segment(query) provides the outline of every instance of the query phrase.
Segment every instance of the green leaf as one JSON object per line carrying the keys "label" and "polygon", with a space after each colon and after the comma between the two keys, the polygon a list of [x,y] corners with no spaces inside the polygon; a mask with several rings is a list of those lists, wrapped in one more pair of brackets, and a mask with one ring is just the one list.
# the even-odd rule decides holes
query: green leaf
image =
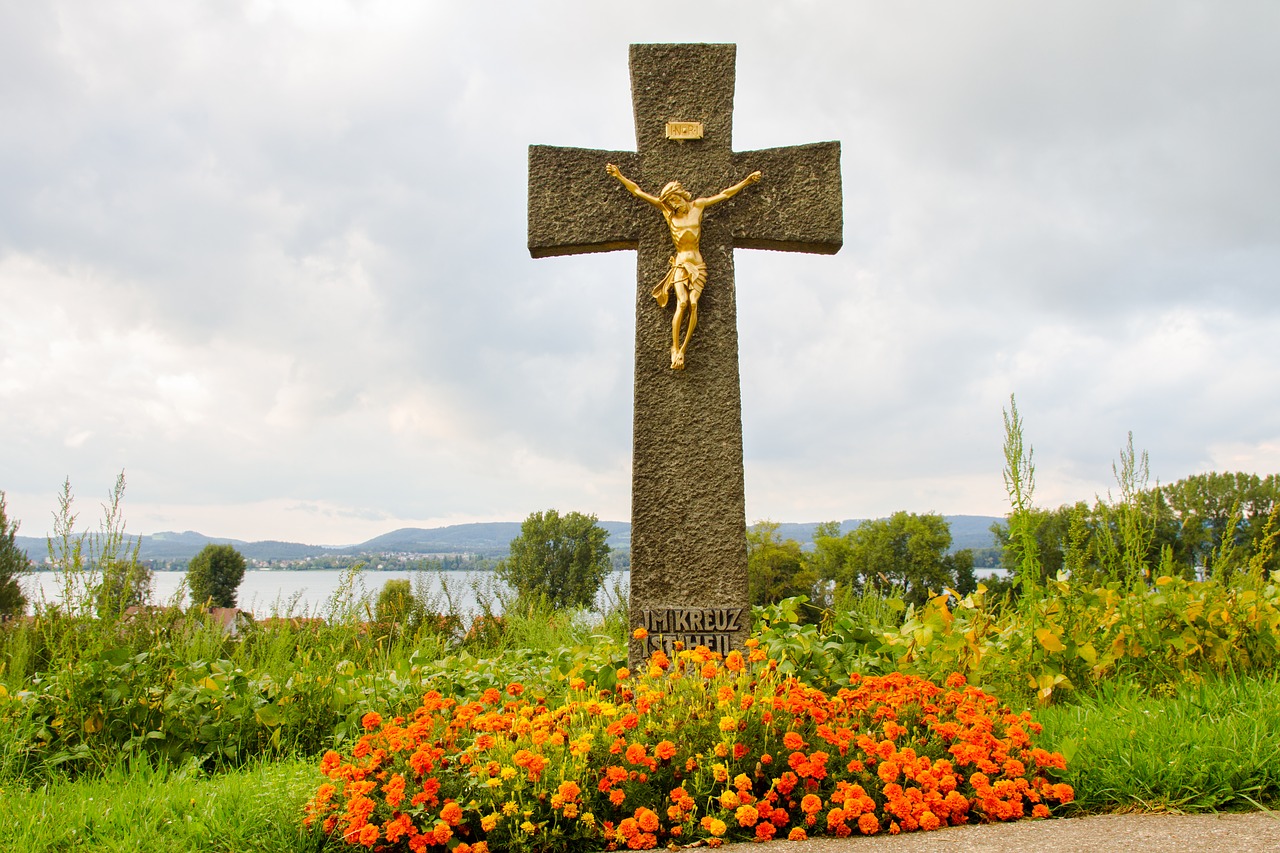
{"label": "green leaf", "polygon": [[281,722],[278,706],[271,704],[265,704],[255,710],[255,718],[263,725],[270,727],[278,726]]}

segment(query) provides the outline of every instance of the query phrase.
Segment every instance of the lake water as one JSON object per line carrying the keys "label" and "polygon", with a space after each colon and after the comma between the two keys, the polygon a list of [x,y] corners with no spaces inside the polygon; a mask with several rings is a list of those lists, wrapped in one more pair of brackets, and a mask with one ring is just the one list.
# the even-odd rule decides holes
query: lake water
{"label": "lake water", "polygon": [[[246,571],[237,598],[239,608],[252,612],[258,618],[276,615],[325,615],[347,573],[340,571],[314,571]],[[495,591],[499,586],[491,571],[362,571],[355,577],[354,594],[369,596],[370,606],[383,585],[390,579],[410,579],[420,594],[425,594],[436,610],[444,612],[451,609],[472,614],[480,612],[480,597],[495,600]],[[41,598],[53,604],[61,599],[61,575],[56,572],[36,572],[22,578],[23,590],[30,602]],[[154,572],[153,577],[153,603],[164,604],[172,602],[185,578],[185,572]],[[615,599],[615,587],[619,586],[625,592],[629,583],[629,572],[616,572],[606,579],[596,603],[606,606]]]}

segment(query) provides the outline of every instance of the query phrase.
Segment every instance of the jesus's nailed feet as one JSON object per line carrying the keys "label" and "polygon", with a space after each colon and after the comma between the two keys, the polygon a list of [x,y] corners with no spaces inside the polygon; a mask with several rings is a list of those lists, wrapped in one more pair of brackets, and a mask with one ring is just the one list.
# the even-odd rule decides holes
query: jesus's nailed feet
{"label": "jesus's nailed feet", "polygon": [[685,366],[684,352],[673,346],[671,353],[671,368],[674,370],[683,370]]}

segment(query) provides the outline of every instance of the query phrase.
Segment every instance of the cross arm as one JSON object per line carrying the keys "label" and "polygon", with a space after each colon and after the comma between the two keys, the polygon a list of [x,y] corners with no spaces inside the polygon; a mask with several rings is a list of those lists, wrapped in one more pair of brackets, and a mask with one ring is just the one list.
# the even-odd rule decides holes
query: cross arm
{"label": "cross arm", "polygon": [[839,141],[742,152],[734,155],[735,174],[759,170],[763,173],[762,181],[733,201],[732,235],[735,247],[828,254],[838,252],[843,242],[842,194]]}
{"label": "cross arm", "polygon": [[637,175],[641,169],[637,153],[553,146],[531,145],[529,149],[528,220],[528,249],[533,258],[637,248],[642,216],[653,212],[637,202],[604,170],[607,163],[615,163],[624,174]]}

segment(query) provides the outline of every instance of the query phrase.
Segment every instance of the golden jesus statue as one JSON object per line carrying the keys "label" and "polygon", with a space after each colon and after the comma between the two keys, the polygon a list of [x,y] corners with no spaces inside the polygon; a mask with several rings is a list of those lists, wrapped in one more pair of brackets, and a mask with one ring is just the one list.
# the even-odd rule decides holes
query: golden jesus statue
{"label": "golden jesus statue", "polygon": [[[670,260],[670,270],[652,292],[660,307],[666,307],[671,289],[675,290],[677,301],[672,327],[671,367],[678,370],[685,367],[685,352],[697,322],[697,305],[707,277],[706,266],[699,249],[702,216],[705,208],[729,199],[748,186],[760,180],[762,172],[754,171],[742,181],[710,197],[694,199],[677,180],[669,182],[656,197],[641,190],[637,184],[622,174],[615,164],[606,164],[606,171],[620,182],[632,195],[653,205],[661,211],[668,225],[675,251]],[[687,329],[681,342],[680,329],[687,308],[689,314]]]}

